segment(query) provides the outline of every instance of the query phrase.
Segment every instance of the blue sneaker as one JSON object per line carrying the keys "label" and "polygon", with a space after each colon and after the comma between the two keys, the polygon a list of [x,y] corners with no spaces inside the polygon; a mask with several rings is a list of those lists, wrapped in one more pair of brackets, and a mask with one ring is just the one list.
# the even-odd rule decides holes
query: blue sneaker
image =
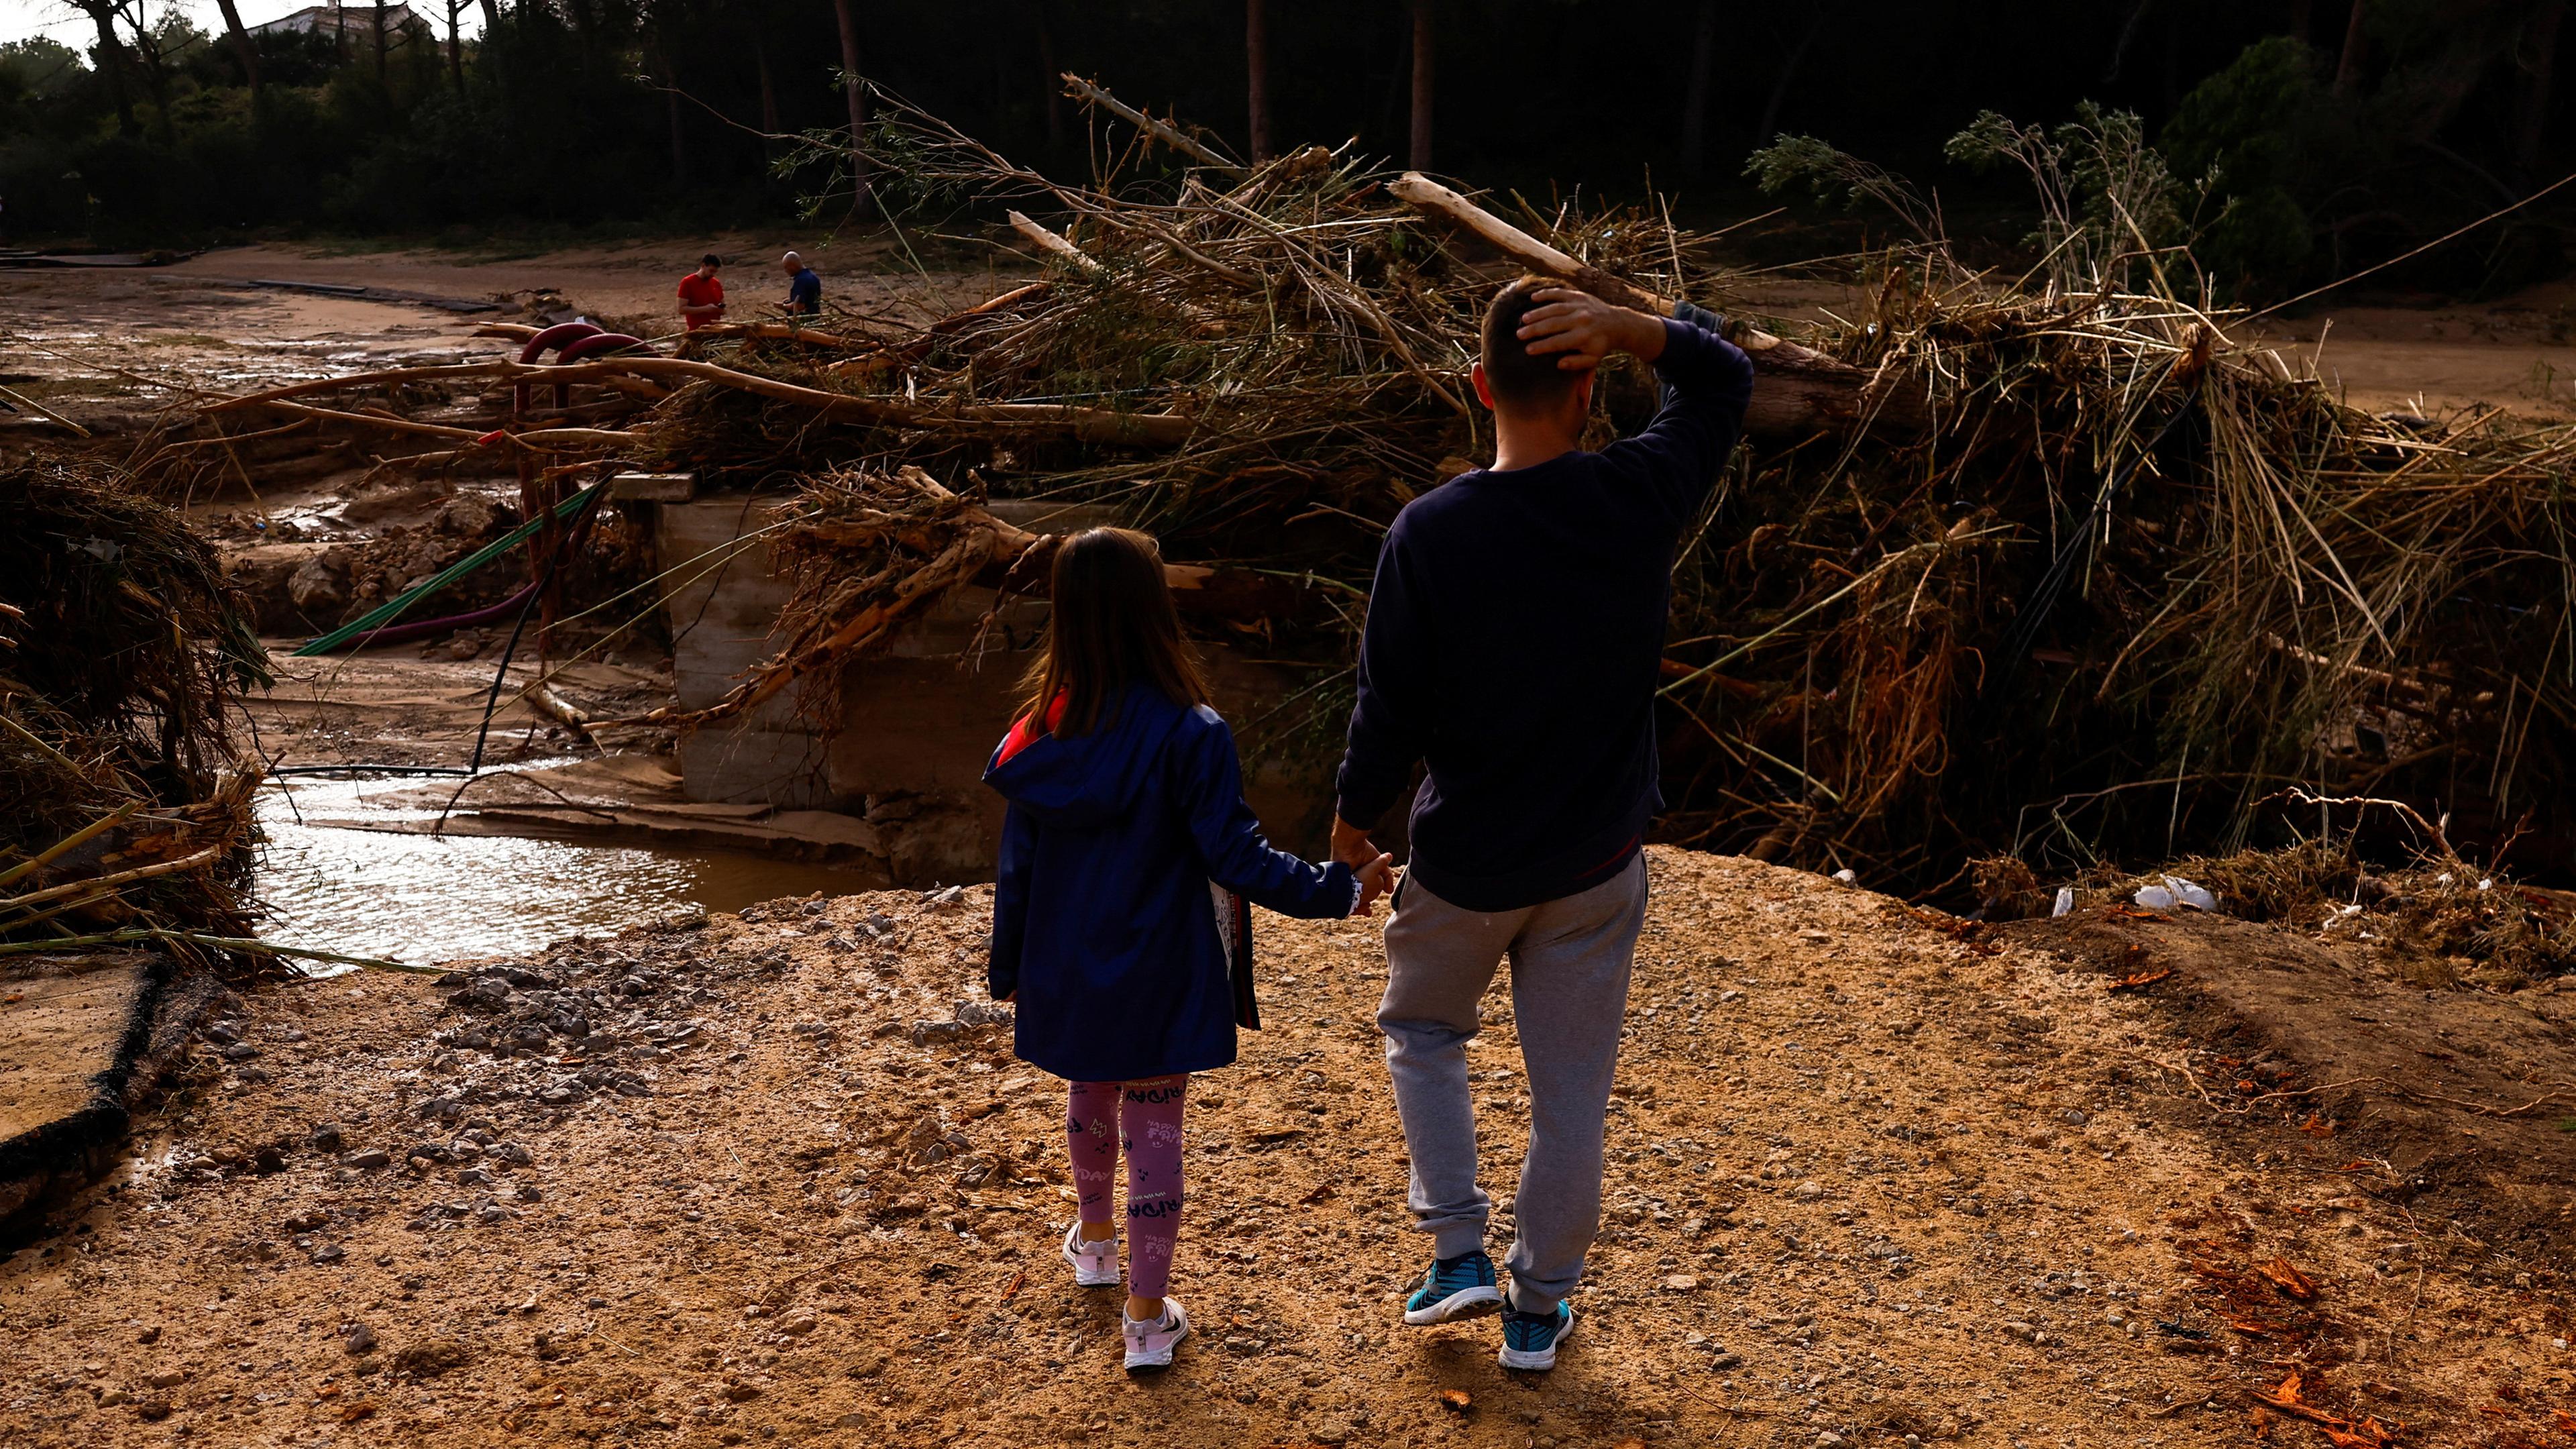
{"label": "blue sneaker", "polygon": [[1574,1316],[1570,1306],[1561,1302],[1552,1313],[1528,1314],[1506,1306],[1503,1318],[1504,1344],[1497,1355],[1501,1366],[1507,1369],[1542,1371],[1554,1368],[1558,1349],[1573,1332]]}
{"label": "blue sneaker", "polygon": [[1456,1257],[1437,1260],[1422,1280],[1422,1286],[1406,1300],[1404,1320],[1409,1325],[1428,1325],[1481,1316],[1497,1311],[1503,1304],[1495,1267],[1487,1253],[1480,1249]]}

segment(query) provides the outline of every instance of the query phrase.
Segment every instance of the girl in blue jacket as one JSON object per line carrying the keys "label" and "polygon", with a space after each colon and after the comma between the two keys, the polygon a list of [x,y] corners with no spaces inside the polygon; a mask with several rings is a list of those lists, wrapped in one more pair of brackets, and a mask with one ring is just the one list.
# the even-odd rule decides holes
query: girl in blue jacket
{"label": "girl in blue jacket", "polygon": [[1061,1247],[1079,1286],[1111,1286],[1121,1281],[1109,1186],[1124,1147],[1130,1281],[1122,1322],[1128,1370],[1167,1367],[1189,1323],[1165,1290],[1182,1207],[1181,1120],[1188,1075],[1234,1062],[1237,1025],[1253,1026],[1248,900],[1292,917],[1331,918],[1361,913],[1393,882],[1388,856],[1356,873],[1340,862],[1319,867],[1269,846],[1243,796],[1236,746],[1182,637],[1154,541],[1128,530],[1092,529],[1064,541],[1054,558],[1049,636],[1027,679],[1026,711],[997,749],[983,778],[1009,801],[997,870],[989,984],[994,1000],[1016,1000],[1016,1054],[1071,1084],[1067,1134],[1080,1210]]}

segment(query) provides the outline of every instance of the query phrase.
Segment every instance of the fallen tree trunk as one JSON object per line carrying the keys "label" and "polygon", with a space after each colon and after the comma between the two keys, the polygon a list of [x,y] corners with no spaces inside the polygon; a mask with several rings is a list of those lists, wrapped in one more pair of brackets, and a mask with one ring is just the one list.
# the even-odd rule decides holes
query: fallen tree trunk
{"label": "fallen tree trunk", "polygon": [[[1748,326],[1733,339],[1754,359],[1761,380],[1745,417],[1745,429],[1753,435],[1800,437],[1857,425],[1912,433],[1930,425],[1929,400],[1918,386],[1884,377]],[[1521,265],[1620,306],[1671,317],[1676,303],[1586,264],[1491,214],[1455,191],[1412,171],[1387,186],[1400,200],[1459,225]]]}
{"label": "fallen tree trunk", "polygon": [[[1062,430],[1083,441],[1151,447],[1176,447],[1190,437],[1194,421],[1177,413],[1135,414],[1058,404],[1010,403],[927,405],[849,395],[788,383],[687,358],[614,357],[569,364],[524,364],[509,360],[392,369],[305,382],[207,404],[207,412],[281,404],[308,394],[399,383],[481,377],[574,384],[634,375],[658,380],[705,381],[808,407],[851,421],[897,427],[965,426]],[[330,413],[339,420],[370,422],[434,436],[481,436],[464,430],[356,414]]]}
{"label": "fallen tree trunk", "polygon": [[869,345],[864,341],[787,323],[762,322],[758,323],[714,323],[682,333],[683,339],[709,339],[734,338],[793,341],[840,350],[849,350]]}
{"label": "fallen tree trunk", "polygon": [[1047,255],[1067,261],[1086,274],[1098,274],[1105,270],[1102,264],[1073,245],[1068,239],[1018,210],[1007,212],[1007,220],[1016,231]]}

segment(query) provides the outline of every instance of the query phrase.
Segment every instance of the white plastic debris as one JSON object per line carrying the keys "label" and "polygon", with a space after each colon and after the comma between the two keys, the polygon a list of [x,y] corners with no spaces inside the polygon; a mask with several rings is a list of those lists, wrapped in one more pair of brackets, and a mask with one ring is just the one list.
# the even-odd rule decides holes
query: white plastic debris
{"label": "white plastic debris", "polygon": [[2212,892],[2186,879],[2168,875],[2163,878],[2166,886],[2180,904],[2199,910],[2214,912],[2217,908],[2217,900]]}
{"label": "white plastic debris", "polygon": [[1848,885],[1856,884],[1857,877],[1855,869],[1845,868],[1835,871],[1831,878],[1838,882]]}
{"label": "white plastic debris", "polygon": [[2436,880],[2437,884],[2446,885],[2451,884],[2453,880],[2453,876],[2448,872],[2444,872],[2437,875]]}
{"label": "white plastic debris", "polygon": [[2482,892],[2488,891],[2492,888],[2494,883],[2492,878],[2482,878],[2477,884],[2476,889]]}
{"label": "white plastic debris", "polygon": [[2217,904],[2215,896],[2204,888],[2183,878],[2167,875],[2162,877],[2162,884],[2142,887],[2133,896],[2135,904],[2145,909],[2169,909],[2178,905],[2205,911],[2215,911]]}
{"label": "white plastic debris", "polygon": [[2056,895],[2053,908],[2051,913],[2052,917],[2062,917],[2072,912],[2075,902],[2075,893],[2073,887],[2059,887]]}

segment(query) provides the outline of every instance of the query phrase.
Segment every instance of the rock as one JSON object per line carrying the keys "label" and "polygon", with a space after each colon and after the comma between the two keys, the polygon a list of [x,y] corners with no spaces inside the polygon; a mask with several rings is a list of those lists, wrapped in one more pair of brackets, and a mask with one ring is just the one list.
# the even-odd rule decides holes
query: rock
{"label": "rock", "polygon": [[533,1156],[524,1146],[510,1141],[493,1145],[489,1150],[489,1154],[495,1161],[515,1167],[530,1166],[533,1162]]}
{"label": "rock", "polygon": [[1312,1421],[1307,1428],[1307,1437],[1319,1444],[1330,1446],[1340,1446],[1348,1441],[1352,1432],[1348,1421],[1338,1417],[1325,1417]]}
{"label": "rock", "polygon": [[1824,1189],[1815,1180],[1807,1180],[1799,1183],[1791,1192],[1791,1196],[1803,1200],[1813,1200],[1824,1196]]}
{"label": "rock", "polygon": [[252,1166],[255,1171],[264,1175],[271,1175],[283,1171],[288,1164],[284,1151],[273,1145],[260,1147],[252,1154]]}
{"label": "rock", "polygon": [[365,1170],[381,1169],[391,1164],[390,1154],[382,1149],[366,1149],[344,1155],[340,1160],[343,1166]]}
{"label": "rock", "polygon": [[202,1033],[204,1040],[219,1047],[230,1045],[239,1042],[241,1037],[238,1025],[228,1021],[217,1021],[206,1026]]}
{"label": "rock", "polygon": [[496,1180],[491,1174],[480,1168],[468,1168],[457,1173],[455,1180],[458,1185],[487,1187],[495,1184]]}
{"label": "rock", "polygon": [[150,1374],[145,1381],[150,1388],[165,1390],[177,1387],[186,1381],[187,1375],[181,1370],[161,1370]]}
{"label": "rock", "polygon": [[173,1406],[167,1398],[154,1398],[142,1402],[137,1409],[139,1416],[146,1420],[155,1422],[166,1419],[174,1412]]}
{"label": "rock", "polygon": [[158,1342],[162,1335],[162,1328],[157,1325],[148,1325],[138,1331],[135,1340],[137,1344],[148,1346]]}
{"label": "rock", "polygon": [[820,1324],[815,1316],[809,1312],[797,1311],[786,1315],[778,1324],[778,1333],[790,1336],[801,1336],[813,1333]]}
{"label": "rock", "polygon": [[1700,1279],[1693,1275],[1677,1273],[1666,1277],[1663,1281],[1664,1286],[1671,1291],[1680,1292],[1694,1292],[1701,1286]]}
{"label": "rock", "polygon": [[228,1061],[238,1063],[257,1059],[261,1054],[259,1049],[247,1043],[237,1042],[222,1049],[222,1056]]}
{"label": "rock", "polygon": [[334,549],[311,556],[289,577],[286,594],[296,609],[314,618],[336,618],[347,602],[347,576],[353,550]]}
{"label": "rock", "polygon": [[449,1339],[432,1339],[400,1349],[391,1357],[394,1368],[418,1378],[431,1378],[471,1361],[471,1352],[463,1343]]}
{"label": "rock", "polygon": [[99,1397],[98,1404],[102,1407],[112,1407],[121,1406],[132,1402],[132,1396],[122,1389],[110,1388]]}
{"label": "rock", "polygon": [[363,1324],[355,1324],[348,1329],[343,1342],[344,1351],[351,1356],[364,1356],[373,1352],[379,1346],[377,1337],[371,1329]]}
{"label": "rock", "polygon": [[328,1266],[345,1261],[347,1255],[345,1249],[340,1244],[330,1243],[319,1247],[312,1253],[310,1261],[315,1265]]}
{"label": "rock", "polygon": [[328,1214],[319,1208],[306,1208],[281,1220],[280,1227],[290,1233],[311,1232],[327,1226],[330,1220]]}
{"label": "rock", "polygon": [[507,1222],[514,1216],[511,1211],[496,1204],[485,1204],[476,1211],[476,1221],[483,1226],[495,1226]]}

